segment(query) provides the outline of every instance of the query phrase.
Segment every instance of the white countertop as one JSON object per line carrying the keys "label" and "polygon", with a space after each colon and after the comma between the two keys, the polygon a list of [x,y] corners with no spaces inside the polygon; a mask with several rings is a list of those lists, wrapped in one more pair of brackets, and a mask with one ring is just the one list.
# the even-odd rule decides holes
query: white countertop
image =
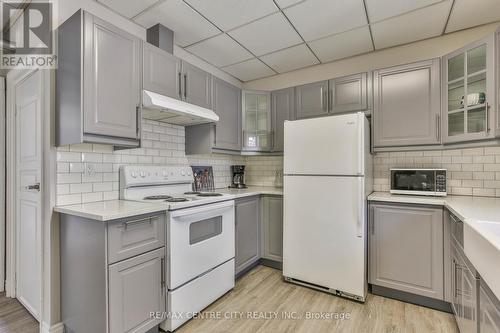
{"label": "white countertop", "polygon": [[[100,221],[106,221],[134,216],[166,210],[164,205],[160,202],[156,203],[149,203],[121,200],[113,200],[111,201],[103,201],[90,203],[60,206],[56,206],[54,209],[55,212],[77,216]],[[216,189],[215,192],[233,195],[235,199],[240,198],[258,195],[283,195],[282,188],[255,186],[250,186],[246,189],[237,190],[233,189]]]}
{"label": "white countertop", "polygon": [[387,192],[374,192],[367,199],[371,201],[417,204],[438,205],[444,206],[457,217],[464,222],[464,251],[466,255],[485,280],[496,296],[500,299],[500,267],[500,198],[477,197],[467,196],[427,197],[420,196],[394,195]]}
{"label": "white countertop", "polygon": [[223,193],[228,194],[234,195],[236,198],[240,198],[259,195],[272,195],[283,196],[283,188],[272,187],[268,186],[249,186],[245,189],[232,189],[228,188],[224,189],[216,189],[215,192]]}
{"label": "white countertop", "polygon": [[72,215],[99,221],[107,221],[122,218],[157,212],[165,210],[164,205],[156,203],[145,203],[132,201],[118,200],[114,200],[110,201],[104,201],[81,204],[62,206],[55,206],[54,211],[59,213]]}

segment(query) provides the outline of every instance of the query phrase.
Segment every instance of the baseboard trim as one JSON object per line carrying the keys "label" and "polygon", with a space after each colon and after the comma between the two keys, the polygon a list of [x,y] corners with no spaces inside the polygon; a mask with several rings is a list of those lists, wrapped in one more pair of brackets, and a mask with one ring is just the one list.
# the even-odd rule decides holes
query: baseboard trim
{"label": "baseboard trim", "polygon": [[48,324],[44,322],[42,322],[41,327],[41,333],[64,333],[64,324],[61,322],[57,323],[53,325]]}
{"label": "baseboard trim", "polygon": [[450,303],[444,301],[423,296],[392,289],[375,285],[370,285],[372,294],[390,298],[413,304],[422,306],[445,312],[449,313],[453,313]]}
{"label": "baseboard trim", "polygon": [[282,266],[283,266],[282,262],[277,261],[264,258],[260,258],[259,263],[260,264],[264,266],[270,267],[275,269],[282,270]]}

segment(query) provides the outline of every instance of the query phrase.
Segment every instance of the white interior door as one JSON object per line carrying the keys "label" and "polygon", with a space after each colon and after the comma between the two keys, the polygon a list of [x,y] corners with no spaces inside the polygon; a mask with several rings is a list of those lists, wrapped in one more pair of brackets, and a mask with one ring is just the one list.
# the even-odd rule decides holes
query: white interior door
{"label": "white interior door", "polygon": [[284,163],[284,173],[289,175],[293,174],[300,175],[364,175],[364,152],[367,121],[362,113],[341,115],[285,122]]}
{"label": "white interior door", "polygon": [[15,155],[16,169],[16,295],[18,299],[38,321],[41,307],[41,196],[40,188],[41,182],[42,147],[41,122],[42,92],[40,71],[37,71],[15,85],[16,139],[16,150]]}
{"label": "white interior door", "polygon": [[285,176],[284,185],[283,275],[289,277],[318,285],[364,297],[366,282],[366,262],[365,257],[366,245],[366,201],[364,197],[364,177],[291,176]]}

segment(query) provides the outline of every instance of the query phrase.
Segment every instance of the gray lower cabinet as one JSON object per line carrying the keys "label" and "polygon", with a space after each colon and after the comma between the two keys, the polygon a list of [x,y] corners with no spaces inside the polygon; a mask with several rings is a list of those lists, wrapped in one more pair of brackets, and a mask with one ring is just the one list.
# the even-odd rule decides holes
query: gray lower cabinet
{"label": "gray lower cabinet", "polygon": [[371,284],[440,300],[444,300],[443,269],[443,209],[427,206],[412,206],[392,204],[380,204],[370,204],[369,266],[369,280]]}
{"label": "gray lower cabinet", "polygon": [[183,100],[189,103],[197,105],[208,109],[212,109],[212,75],[184,61],[182,63],[182,88]]}
{"label": "gray lower cabinet", "polygon": [[263,196],[261,199],[262,214],[261,215],[261,246],[262,258],[282,262],[283,254],[283,198],[280,196]]}
{"label": "gray lower cabinet", "polygon": [[284,122],[288,120],[295,120],[295,92],[294,88],[288,88],[280,90],[271,93],[271,120],[273,132],[273,152],[282,152],[284,148]]}
{"label": "gray lower cabinet", "polygon": [[142,40],[82,10],[80,10],[60,26],[58,31],[59,49],[59,67],[57,71],[57,88],[56,97],[57,119],[57,145],[86,142],[115,144],[121,146],[137,146],[139,142],[139,111],[141,98],[142,56]]}
{"label": "gray lower cabinet", "polygon": [[144,43],[143,81],[143,89],[173,98],[177,99],[181,99],[181,60],[173,55],[149,43]]}
{"label": "gray lower cabinet", "polygon": [[322,81],[295,87],[296,115],[297,119],[301,119],[315,117],[328,114],[328,81]]}
{"label": "gray lower cabinet", "polygon": [[109,280],[109,333],[136,332],[144,332],[158,324],[156,319],[151,317],[150,313],[160,313],[164,311],[166,298],[164,281],[165,267],[164,263],[165,249],[161,248],[109,266],[108,272]]}
{"label": "gray lower cabinet", "polygon": [[479,308],[479,327],[481,333],[496,333],[500,332],[500,302],[491,291],[484,281],[481,280],[479,297],[480,301]]}
{"label": "gray lower cabinet", "polygon": [[368,73],[357,74],[333,79],[329,81],[329,89],[330,93],[329,100],[329,109],[331,113],[341,113],[367,110],[369,103],[369,88]]}
{"label": "gray lower cabinet", "polygon": [[213,89],[213,110],[220,118],[216,124],[205,124],[186,127],[186,154],[204,154],[217,152],[234,153],[239,153],[242,147],[241,110],[241,89],[238,88],[220,79],[213,77],[212,83]]}
{"label": "gray lower cabinet", "polygon": [[441,140],[440,125],[440,59],[433,59],[412,64],[377,70],[373,73],[374,97],[373,126],[374,147],[386,147],[440,144]]}
{"label": "gray lower cabinet", "polygon": [[260,258],[260,250],[259,239],[260,235],[259,230],[259,221],[260,213],[259,204],[260,198],[258,196],[247,198],[236,200],[235,207],[236,239],[236,256],[235,263],[236,267],[235,272],[237,274],[256,263]]}
{"label": "gray lower cabinet", "polygon": [[161,323],[161,319],[151,318],[150,312],[164,312],[166,308],[165,234],[166,215],[162,212],[103,222],[65,214],[60,214],[60,262],[61,294],[61,316],[66,332],[97,332],[120,333],[127,332],[144,333]]}

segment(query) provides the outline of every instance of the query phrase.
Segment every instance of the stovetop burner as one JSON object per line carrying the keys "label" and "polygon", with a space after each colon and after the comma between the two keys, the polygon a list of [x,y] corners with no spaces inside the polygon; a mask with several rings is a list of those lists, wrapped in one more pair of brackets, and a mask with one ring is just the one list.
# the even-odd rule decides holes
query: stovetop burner
{"label": "stovetop burner", "polygon": [[150,196],[147,196],[142,199],[146,200],[167,200],[172,198],[171,196],[165,195],[154,195]]}
{"label": "stovetop burner", "polygon": [[166,202],[170,202],[174,203],[179,202],[183,202],[190,201],[186,198],[176,197],[178,198],[170,198],[165,200]]}
{"label": "stovetop burner", "polygon": [[201,193],[202,192],[194,191],[188,191],[190,192],[185,192],[184,195],[200,195]]}
{"label": "stovetop burner", "polygon": [[199,193],[198,196],[203,197],[214,197],[221,196],[224,194],[212,192],[202,192],[204,193]]}

